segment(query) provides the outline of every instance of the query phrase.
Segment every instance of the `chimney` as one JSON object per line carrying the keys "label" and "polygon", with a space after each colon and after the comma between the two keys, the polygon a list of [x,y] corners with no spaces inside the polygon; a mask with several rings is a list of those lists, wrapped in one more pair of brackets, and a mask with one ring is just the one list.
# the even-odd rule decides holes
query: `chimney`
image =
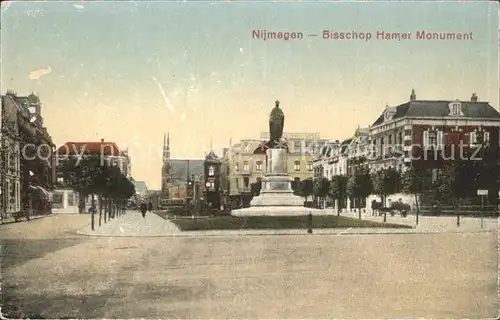
{"label": "chimney", "polygon": [[102,139],[101,137],[101,143],[105,142],[104,141],[103,137]]}
{"label": "chimney", "polygon": [[478,97],[477,97],[476,93],[473,93],[470,99],[472,102],[476,102],[478,101]]}
{"label": "chimney", "polygon": [[410,97],[410,101],[412,101],[416,100],[416,96],[415,91],[416,90],[412,89]]}

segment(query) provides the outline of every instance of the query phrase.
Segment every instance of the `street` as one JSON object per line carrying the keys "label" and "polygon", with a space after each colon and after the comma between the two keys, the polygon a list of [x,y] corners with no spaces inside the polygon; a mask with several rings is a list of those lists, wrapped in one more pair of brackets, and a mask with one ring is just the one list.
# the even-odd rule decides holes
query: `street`
{"label": "street", "polygon": [[76,231],[88,225],[89,217],[85,215],[58,215],[36,221],[2,226],[3,313],[12,319],[24,316],[50,318],[316,318],[480,318],[495,317],[498,309],[497,294],[497,232],[426,234],[388,234],[343,236],[331,235],[313,235],[182,237],[92,237],[77,235]]}

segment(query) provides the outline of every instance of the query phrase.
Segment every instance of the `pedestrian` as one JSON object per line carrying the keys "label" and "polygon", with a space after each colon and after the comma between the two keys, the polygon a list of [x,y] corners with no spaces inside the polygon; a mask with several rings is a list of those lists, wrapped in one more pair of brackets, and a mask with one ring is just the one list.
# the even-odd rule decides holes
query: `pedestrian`
{"label": "pedestrian", "polygon": [[151,212],[152,212],[153,208],[153,205],[151,201],[149,201],[148,206],[148,211]]}
{"label": "pedestrian", "polygon": [[147,206],[145,202],[142,202],[140,206],[140,210],[142,214],[142,215],[144,219],[147,211]]}

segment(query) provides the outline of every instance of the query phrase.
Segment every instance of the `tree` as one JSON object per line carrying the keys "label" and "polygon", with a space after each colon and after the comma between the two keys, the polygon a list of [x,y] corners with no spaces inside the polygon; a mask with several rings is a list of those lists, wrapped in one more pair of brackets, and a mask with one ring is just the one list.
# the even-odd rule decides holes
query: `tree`
{"label": "tree", "polygon": [[313,180],[311,179],[304,179],[306,180],[302,180],[299,185],[300,195],[305,198],[306,203],[308,198],[308,197],[312,195],[313,193]]}
{"label": "tree", "polygon": [[[399,191],[400,183],[400,174],[396,169],[392,168],[382,169],[376,172],[371,175],[371,179],[373,182],[373,192],[381,197],[382,207],[385,207],[386,200],[386,196],[395,193]],[[386,220],[386,210],[384,210],[384,223]]]}
{"label": "tree", "polygon": [[369,172],[367,168],[361,168],[357,170],[348,178],[346,186],[346,193],[350,198],[354,199],[355,207],[358,209],[359,219],[361,219],[361,209],[362,199],[366,199],[371,193],[373,188],[371,178]]}
{"label": "tree", "polygon": [[343,207],[343,203],[347,193],[347,185],[348,177],[344,175],[334,175],[330,183],[330,187],[329,194],[331,198],[338,201],[337,212],[340,216],[340,212]]}
{"label": "tree", "polygon": [[260,180],[258,180],[250,185],[253,196],[257,196],[261,194],[260,193],[262,186],[262,181]]}
{"label": "tree", "polygon": [[65,186],[66,186],[78,192],[80,200],[79,209],[79,213],[83,212],[86,197],[94,192],[96,187],[96,180],[99,175],[100,157],[85,155],[80,156],[82,157],[69,157],[62,162],[58,169],[62,176]]}
{"label": "tree", "polygon": [[414,195],[415,200],[416,212],[416,223],[418,226],[419,212],[419,196],[429,188],[429,183],[427,183],[426,174],[426,170],[421,168],[416,168],[412,166],[402,174],[402,190],[404,194]]}
{"label": "tree", "polygon": [[313,181],[313,191],[314,195],[324,202],[325,197],[328,195],[330,188],[330,181],[325,177],[321,177]]}

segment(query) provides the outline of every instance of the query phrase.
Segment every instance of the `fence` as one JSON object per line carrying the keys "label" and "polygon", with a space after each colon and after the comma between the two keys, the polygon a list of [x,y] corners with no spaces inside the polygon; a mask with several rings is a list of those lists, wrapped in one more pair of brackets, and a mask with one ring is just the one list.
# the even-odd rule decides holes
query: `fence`
{"label": "fence", "polygon": [[456,215],[457,211],[461,216],[465,216],[482,217],[480,216],[489,217],[494,217],[498,216],[499,208],[496,206],[490,205],[486,205],[482,208],[476,205],[461,205],[458,209],[454,206],[447,205],[445,206],[435,206],[425,205],[420,207],[420,213],[423,215],[443,215],[447,216],[452,215]]}

